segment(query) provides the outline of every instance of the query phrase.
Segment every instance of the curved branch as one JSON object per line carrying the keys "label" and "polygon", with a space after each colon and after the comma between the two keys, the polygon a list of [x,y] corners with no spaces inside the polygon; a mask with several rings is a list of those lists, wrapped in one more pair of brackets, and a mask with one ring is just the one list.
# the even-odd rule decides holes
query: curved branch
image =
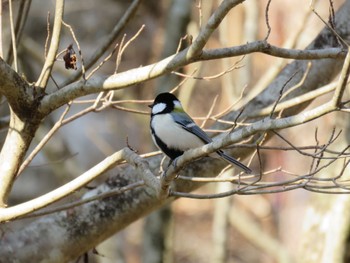
{"label": "curved branch", "polygon": [[144,160],[127,148],[121,150],[106,158],[101,162],[80,176],[64,185],[48,193],[29,201],[7,208],[0,208],[0,223],[8,221],[30,213],[47,206],[73,193],[115,166],[125,160],[142,171],[144,173],[143,180],[147,186],[153,189],[156,194],[159,191],[160,185],[156,178],[149,170],[144,163]]}
{"label": "curved branch", "polygon": [[17,72],[12,69],[10,65],[9,65],[0,57],[0,94],[5,96],[12,109],[17,113],[22,113],[24,117],[29,113],[27,107],[33,103],[33,95],[32,97],[33,90],[17,73]]}
{"label": "curved branch", "polygon": [[346,57],[343,49],[339,48],[333,48],[318,50],[293,50],[280,48],[270,45],[263,41],[258,41],[235,47],[204,51],[200,56],[191,59],[187,59],[188,48],[175,55],[170,56],[156,63],[150,65],[129,70],[104,78],[93,77],[87,81],[81,81],[73,83],[61,89],[54,93],[44,97],[41,103],[40,110],[43,114],[47,114],[52,111],[74,99],[87,95],[101,92],[111,90],[123,89],[160,76],[170,72],[188,64],[199,61],[218,59],[230,56],[238,56],[255,52],[270,53],[280,57],[284,57],[293,58],[308,60],[309,59],[340,58]]}
{"label": "curved branch", "polygon": [[[56,92],[45,97],[42,101],[40,112],[46,114],[76,98],[91,94],[109,90],[121,89],[158,77],[191,63],[205,60],[218,59],[223,57],[238,56],[255,52],[260,52],[276,56],[308,60],[313,59],[336,58],[341,58],[345,57],[345,53],[342,47],[335,48],[334,40],[334,36],[327,27],[323,29],[317,38],[309,46],[306,50],[292,50],[275,47],[269,44],[265,41],[258,41],[235,47],[204,51],[202,50],[208,38],[221,20],[216,14],[225,15],[234,6],[242,2],[237,0],[223,2],[211,17],[209,25],[202,29],[197,37],[191,46],[175,55],[170,56],[156,63],[146,66],[133,69],[110,76],[106,78],[93,78],[86,81],[81,81],[68,85]],[[350,33],[349,26],[345,21],[349,21],[349,14],[342,10],[347,10],[348,1],[337,15],[337,30],[340,36],[346,39],[350,39]],[[343,59],[329,61],[323,60],[325,65],[320,68],[326,70],[332,66],[336,72],[341,66]],[[298,65],[297,68],[303,68],[303,65]],[[334,77],[330,73],[329,78]],[[272,102],[275,99],[271,98]]]}
{"label": "curved branch", "polygon": [[342,48],[309,49],[304,50],[296,49],[291,49],[283,48],[272,45],[265,41],[255,41],[250,43],[238,46],[225,48],[205,50],[204,49],[200,57],[201,60],[209,60],[244,55],[258,52],[277,57],[282,58],[290,59],[307,60],[322,59],[327,58],[344,58],[346,54],[346,50]]}

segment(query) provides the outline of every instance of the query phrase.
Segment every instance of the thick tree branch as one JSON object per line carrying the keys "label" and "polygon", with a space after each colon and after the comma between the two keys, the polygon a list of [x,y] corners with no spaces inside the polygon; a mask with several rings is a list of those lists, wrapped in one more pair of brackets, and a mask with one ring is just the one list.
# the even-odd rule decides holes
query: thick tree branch
{"label": "thick tree branch", "polygon": [[277,57],[289,59],[305,60],[309,60],[329,58],[341,58],[345,57],[345,50],[341,48],[330,48],[330,47],[322,49],[308,49],[304,50],[296,49],[290,49],[274,46],[263,40],[259,40],[261,41],[256,41],[242,45],[233,47],[222,48],[216,49],[204,50],[200,56],[199,60],[207,60],[218,59],[227,57],[231,57],[244,55],[258,52]]}
{"label": "thick tree branch", "polygon": [[151,173],[144,163],[143,159],[139,157],[129,149],[125,148],[108,157],[104,160],[80,176],[68,183],[50,192],[32,200],[7,208],[0,208],[0,223],[8,221],[35,211],[39,209],[47,206],[73,193],[101,175],[125,160],[143,172],[143,180],[147,186],[153,189],[155,193],[159,192],[159,183],[155,176]]}
{"label": "thick tree branch", "polygon": [[7,100],[12,109],[18,114],[24,117],[32,114],[32,112],[28,112],[30,107],[34,102],[34,89],[28,85],[28,83],[23,80],[9,65],[0,58],[0,94],[6,97]]}
{"label": "thick tree branch", "polygon": [[[175,70],[190,63],[200,61],[218,59],[227,56],[237,56],[257,52],[269,53],[269,51],[280,57],[286,56],[287,51],[270,45],[262,41],[257,41],[242,46],[215,50],[205,50],[199,57],[188,60],[186,59],[188,48],[177,54],[150,65],[133,69],[104,78],[95,77],[85,81],[80,81],[69,85],[43,98],[40,108],[41,114],[47,114],[50,112],[74,99],[87,95],[105,91],[121,89],[147,81]],[[295,57],[299,59],[304,59],[341,58],[345,57],[345,53],[343,49],[339,48],[329,48],[331,49],[313,50],[290,50],[288,59]],[[282,50],[280,54],[278,50]]]}
{"label": "thick tree branch", "polygon": [[19,166],[29,146],[41,119],[36,113],[39,101],[35,94],[35,89],[31,88],[13,69],[0,58],[0,93],[5,96],[10,106],[11,110],[9,129],[3,146],[2,147],[0,155],[0,208],[6,205],[8,196],[12,187]]}
{"label": "thick tree branch", "polygon": [[[198,36],[198,43],[196,38],[191,46],[175,55],[170,56],[156,63],[146,66],[133,69],[104,78],[92,78],[87,81],[80,81],[64,87],[58,91],[45,97],[39,110],[44,114],[48,114],[53,110],[79,97],[104,91],[122,89],[160,76],[175,70],[190,63],[207,60],[217,59],[225,57],[238,56],[258,52],[269,54],[280,57],[300,59],[304,60],[330,58],[338,58],[334,72],[337,72],[341,66],[345,53],[343,47],[338,47],[335,43],[334,37],[328,28],[324,29],[316,40],[305,50],[293,50],[285,49],[273,46],[264,41],[258,41],[235,47],[231,47],[219,49],[196,51],[199,47],[204,48],[203,42],[208,41],[207,37],[210,36],[220,20],[216,14],[225,14],[234,6],[243,1],[224,1],[212,16],[212,25],[202,29]],[[339,35],[346,39],[350,39],[349,26],[346,22],[350,15],[344,11],[337,14],[337,28]],[[326,83],[335,74],[328,74],[324,76],[325,81],[321,83]],[[305,62],[301,62],[295,67],[303,70]],[[325,68],[324,72],[329,69],[327,64],[316,68],[318,70]],[[335,63],[334,60],[321,60],[325,63]],[[344,6],[343,10],[347,9],[348,1]],[[274,97],[270,99],[274,102]],[[193,47],[194,43],[198,46]]]}

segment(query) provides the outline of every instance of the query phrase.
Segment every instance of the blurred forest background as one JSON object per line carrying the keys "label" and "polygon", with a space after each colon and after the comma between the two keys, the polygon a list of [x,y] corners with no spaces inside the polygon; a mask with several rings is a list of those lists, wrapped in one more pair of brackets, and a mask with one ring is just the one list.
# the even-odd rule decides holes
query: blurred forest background
{"label": "blurred forest background", "polygon": [[[237,195],[223,199],[209,200],[178,199],[172,205],[136,222],[96,247],[98,254],[89,253],[89,262],[109,263],[114,262],[134,263],[138,262],[155,263],[151,256],[151,251],[159,249],[163,256],[163,262],[195,263],[218,262],[298,262],[294,257],[301,248],[300,243],[309,201],[318,194],[300,190],[262,195]],[[100,112],[90,113],[62,127],[48,143],[16,182],[10,197],[10,203],[15,204],[40,195],[77,176],[105,157],[126,146],[127,142],[142,154],[156,150],[149,134],[149,114],[139,114],[115,108],[108,108]],[[122,90],[113,92],[114,99],[125,100],[152,100],[157,93],[171,90],[186,79],[177,92],[187,112],[200,123],[211,109],[214,98],[218,96],[212,114],[221,112],[238,99],[243,91],[247,99],[253,91],[263,89],[281,68],[291,61],[257,53],[240,58],[236,57],[195,63],[181,69],[181,73],[202,78],[194,79],[171,74]],[[143,2],[124,30],[126,41],[130,40],[144,24],[144,29],[126,49],[121,58],[118,72],[155,62],[175,52],[180,38],[186,35],[197,36],[200,21],[206,22],[220,1],[212,0],[149,0]],[[115,24],[132,2],[125,0],[67,0],[65,6],[64,21],[72,27],[80,46],[83,58],[90,58],[103,38],[110,33]],[[325,25],[310,9],[310,1],[300,0],[273,0],[270,4],[268,14],[271,31],[268,42],[279,47],[304,49]],[[55,1],[32,0],[27,20],[18,49],[19,72],[31,83],[39,76],[44,59],[48,11],[52,23]],[[265,18],[266,0],[249,0],[230,12],[208,43],[207,48],[238,45],[265,38],[267,31]],[[316,127],[320,141],[326,141],[335,123],[334,116],[330,114],[314,122],[280,133],[300,147],[313,143]],[[261,153],[265,171],[279,167],[297,174],[307,170],[310,164],[303,157],[292,151],[270,151]],[[66,70],[62,59],[55,64],[52,76],[55,82],[51,78],[46,92],[54,91],[73,74],[75,70]],[[34,145],[40,141],[62,114],[63,109],[51,114],[37,132]],[[78,54],[78,48],[68,28],[63,26],[59,51],[65,50],[71,43]],[[112,75],[116,68],[116,52],[99,70],[96,75]],[[312,1],[319,14],[327,20],[329,13],[329,1]],[[199,188],[198,193],[222,191],[227,185],[215,183]],[[123,106],[148,112],[147,104],[128,103]],[[31,219],[15,221],[8,227],[14,231]],[[275,146],[287,146],[279,138],[274,138],[266,145]],[[84,109],[87,105],[75,103],[70,114],[76,113]],[[3,24],[8,22],[8,10],[6,0],[3,6]],[[327,95],[318,99],[311,106],[320,105],[329,99]],[[237,62],[239,67],[218,77],[211,77],[226,71]],[[343,1],[336,0],[332,2],[336,11]],[[22,1],[13,1],[15,11]],[[4,30],[3,34],[10,40],[10,31]],[[94,95],[81,98],[85,100],[96,99]],[[7,112],[8,108],[4,103],[0,111]],[[204,127],[209,129],[213,122],[208,121]],[[252,163],[250,167],[258,169],[258,163]],[[269,179],[278,181],[278,173]],[[81,59],[78,55],[78,69],[81,65]],[[6,129],[0,136],[5,139]],[[182,41],[185,46],[187,42],[188,38]],[[122,42],[122,34],[117,41]],[[91,186],[99,184],[94,181]],[[99,178],[102,182],[106,177]]]}

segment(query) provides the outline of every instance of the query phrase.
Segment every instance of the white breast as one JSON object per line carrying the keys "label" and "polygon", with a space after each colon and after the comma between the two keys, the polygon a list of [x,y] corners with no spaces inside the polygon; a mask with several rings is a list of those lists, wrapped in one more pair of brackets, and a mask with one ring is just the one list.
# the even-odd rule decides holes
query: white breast
{"label": "white breast", "polygon": [[197,136],[185,130],[179,125],[174,122],[170,114],[161,114],[153,117],[151,124],[154,130],[157,135],[168,147],[178,149],[184,151],[193,148],[199,147],[205,144]]}

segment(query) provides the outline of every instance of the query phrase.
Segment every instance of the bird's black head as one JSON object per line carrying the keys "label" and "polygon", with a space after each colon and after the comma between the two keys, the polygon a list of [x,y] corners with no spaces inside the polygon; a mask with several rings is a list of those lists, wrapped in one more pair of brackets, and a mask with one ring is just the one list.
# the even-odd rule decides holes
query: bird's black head
{"label": "bird's black head", "polygon": [[169,113],[173,111],[176,108],[182,108],[181,104],[177,98],[177,97],[170,93],[160,93],[155,99],[152,105],[149,105],[150,108],[152,108],[152,115]]}

